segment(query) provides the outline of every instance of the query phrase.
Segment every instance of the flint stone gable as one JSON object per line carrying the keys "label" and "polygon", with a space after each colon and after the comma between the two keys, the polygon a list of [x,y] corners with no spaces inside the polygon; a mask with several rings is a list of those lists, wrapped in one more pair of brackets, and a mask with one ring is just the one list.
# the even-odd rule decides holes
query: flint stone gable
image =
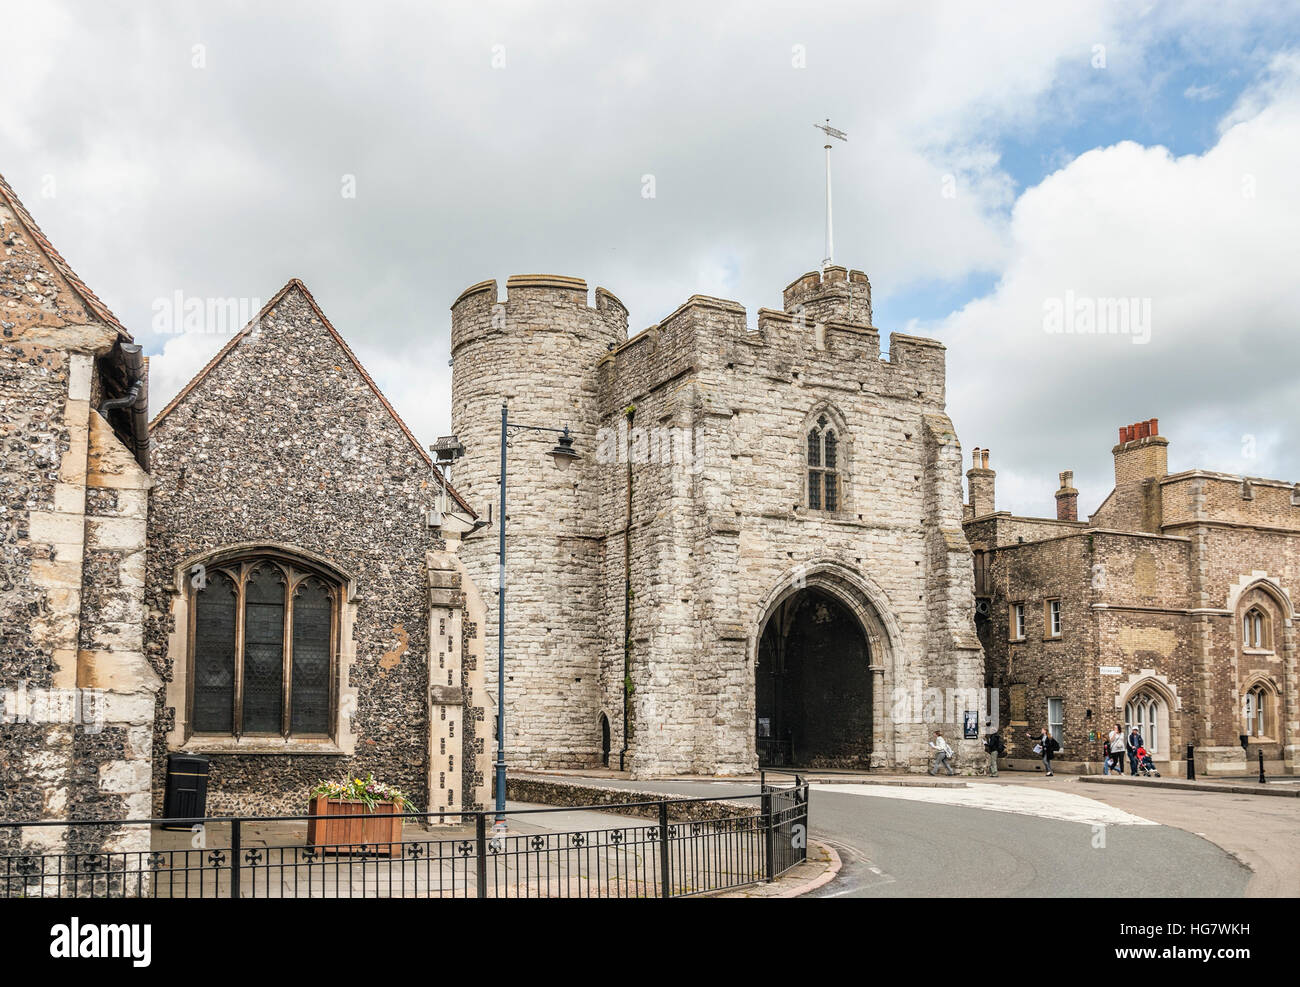
{"label": "flint stone gable", "polygon": [[[450,667],[459,693],[481,699],[458,660],[464,649],[445,637],[446,616],[464,604],[458,582],[436,579],[440,619],[431,642],[431,560],[445,556],[447,546],[427,521],[441,491],[440,477],[300,282],[291,281],[156,419],[151,428],[156,484],[150,510],[147,653],[168,686],[157,707],[154,773],[155,809],[160,811],[166,750],[192,751],[212,757],[208,812],[304,812],[307,792],[319,779],[373,774],[413,795],[419,807],[434,806],[430,776],[446,786],[448,757],[458,764],[452,780],[462,779],[460,749],[430,751],[430,686],[446,687]],[[292,560],[333,578],[340,594],[330,737],[201,736],[187,723],[190,603],[195,567],[262,553]],[[459,792],[442,800],[457,807],[481,802],[481,766],[471,757]],[[477,738],[473,712],[455,736],[472,751]],[[462,705],[454,706],[453,719],[465,719]]]}

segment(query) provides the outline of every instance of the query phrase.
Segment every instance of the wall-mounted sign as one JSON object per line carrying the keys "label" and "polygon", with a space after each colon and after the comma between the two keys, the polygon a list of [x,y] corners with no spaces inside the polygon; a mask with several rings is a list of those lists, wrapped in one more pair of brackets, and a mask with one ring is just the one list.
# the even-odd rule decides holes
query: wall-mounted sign
{"label": "wall-mounted sign", "polygon": [[965,739],[978,739],[978,711],[965,711],[963,719],[963,733]]}
{"label": "wall-mounted sign", "polygon": [[1100,674],[1104,676],[1117,676],[1123,674],[1123,669],[1119,666],[1114,666],[1104,665],[1100,667]]}

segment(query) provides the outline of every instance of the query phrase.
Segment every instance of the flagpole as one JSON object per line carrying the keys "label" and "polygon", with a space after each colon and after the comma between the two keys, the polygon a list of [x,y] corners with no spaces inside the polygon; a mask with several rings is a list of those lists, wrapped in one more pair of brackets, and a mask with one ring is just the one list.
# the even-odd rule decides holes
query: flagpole
{"label": "flagpole", "polygon": [[813,124],[816,128],[822,130],[826,134],[828,141],[825,145],[826,212],[825,241],[825,254],[822,264],[823,269],[831,265],[833,258],[833,227],[832,204],[831,169],[831,153],[832,145],[829,139],[833,138],[847,141],[847,134],[829,125],[829,117],[824,124]]}
{"label": "flagpole", "polygon": [[833,258],[833,234],[832,211],[831,166],[831,143],[826,143],[825,148],[826,194],[826,225],[825,258],[823,262],[823,267],[831,266]]}

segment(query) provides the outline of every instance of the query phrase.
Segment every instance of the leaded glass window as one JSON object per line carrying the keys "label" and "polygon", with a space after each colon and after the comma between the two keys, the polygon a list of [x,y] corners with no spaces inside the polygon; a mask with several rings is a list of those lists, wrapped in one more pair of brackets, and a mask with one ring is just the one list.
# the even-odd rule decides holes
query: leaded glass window
{"label": "leaded glass window", "polygon": [[840,496],[838,466],[838,437],[827,415],[821,414],[807,436],[808,494],[807,504],[811,510],[839,511]]}
{"label": "leaded glass window", "polygon": [[243,733],[282,733],[284,634],[284,581],[277,567],[264,563],[257,567],[246,584],[245,595],[245,634],[243,662],[244,687],[243,706]]}
{"label": "leaded glass window", "polygon": [[225,561],[205,568],[205,578],[192,582],[191,665],[192,682],[190,731],[197,734],[329,737],[333,715],[337,615],[342,590],[337,582],[290,559],[272,556]]}
{"label": "leaded glass window", "polygon": [[1160,731],[1163,709],[1163,701],[1156,695],[1144,689],[1130,698],[1125,707],[1126,735],[1135,727],[1143,739],[1143,746],[1150,752],[1154,754],[1162,751],[1164,740],[1160,735]]}
{"label": "leaded glass window", "polygon": [[195,622],[193,708],[192,722],[194,731],[208,733],[230,733],[233,727],[237,610],[238,595],[235,581],[226,574],[218,571],[195,593]]}
{"label": "leaded glass window", "polygon": [[292,733],[328,734],[329,710],[329,655],[332,615],[332,601],[327,588],[319,579],[311,578],[300,584],[294,600],[291,726]]}

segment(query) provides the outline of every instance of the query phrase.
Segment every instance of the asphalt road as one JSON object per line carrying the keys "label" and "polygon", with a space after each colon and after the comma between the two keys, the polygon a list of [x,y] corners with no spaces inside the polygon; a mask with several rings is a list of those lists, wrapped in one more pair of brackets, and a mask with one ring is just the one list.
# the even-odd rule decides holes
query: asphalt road
{"label": "asphalt road", "polygon": [[[844,860],[840,876],[815,893],[816,897],[1235,897],[1244,895],[1251,871],[1218,846],[1186,830],[1164,825],[1098,825],[1018,813],[840,791],[826,785],[811,792],[812,835],[833,845]],[[757,791],[754,784],[686,781],[630,782],[601,778],[596,784],[673,794],[725,796]],[[997,794],[981,787],[979,791],[996,800]],[[923,789],[908,794],[928,797]]]}

